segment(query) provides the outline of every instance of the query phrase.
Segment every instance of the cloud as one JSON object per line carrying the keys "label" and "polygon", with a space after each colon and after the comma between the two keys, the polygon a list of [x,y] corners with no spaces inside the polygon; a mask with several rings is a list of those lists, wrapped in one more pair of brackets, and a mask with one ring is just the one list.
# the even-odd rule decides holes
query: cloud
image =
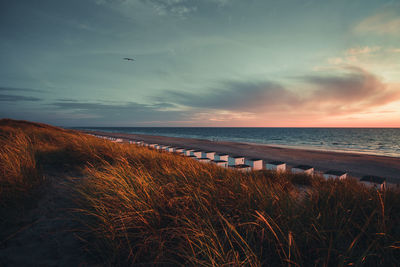
{"label": "cloud", "polygon": [[[388,104],[400,100],[400,86],[386,83],[380,78],[367,70],[352,66],[339,67],[327,69],[310,74],[294,77],[296,88],[291,88],[280,83],[268,80],[262,81],[253,81],[249,80],[220,82],[204,91],[183,92],[179,91],[171,91],[163,92],[161,96],[151,98],[153,103],[145,104],[133,102],[92,101],[81,101],[67,98],[59,99],[49,104],[31,107],[32,111],[42,112],[47,116],[57,117],[62,123],[70,125],[105,125],[126,126],[133,125],[142,126],[155,124],[164,126],[175,125],[233,125],[237,123],[245,125],[264,125],[269,122],[274,123],[284,123],[281,125],[298,125],[302,120],[310,121],[349,116],[361,116],[368,113],[377,114]],[[0,101],[16,102],[21,101],[39,101],[39,98],[4,94],[0,94]],[[20,104],[23,111],[26,105]]]}
{"label": "cloud", "polygon": [[377,46],[372,47],[366,46],[362,47],[357,47],[351,48],[346,51],[346,54],[351,55],[369,54],[373,53],[374,52],[379,51],[381,48]]}
{"label": "cloud", "polygon": [[194,0],[94,0],[99,5],[106,5],[123,8],[124,10],[129,9],[132,11],[145,7],[149,7],[156,14],[163,16],[170,15],[175,16],[181,18],[185,18],[194,13],[200,10],[212,10],[216,8],[228,6],[227,5],[234,0],[200,0],[202,1]]}
{"label": "cloud", "polygon": [[354,30],[359,33],[372,33],[380,35],[386,34],[391,35],[396,35],[396,36],[400,35],[400,17],[398,13],[392,10],[386,10],[368,17],[359,23],[355,26]]}
{"label": "cloud", "polygon": [[349,66],[341,70],[344,73],[325,75],[307,75],[300,78],[312,87],[312,90],[309,94],[309,99],[305,102],[305,106],[313,107],[317,110],[324,111],[328,113],[335,114],[357,112],[386,104],[400,99],[400,88],[389,88],[389,85],[385,83],[377,76],[361,68]]}
{"label": "cloud", "polygon": [[10,92],[8,91],[15,92],[29,92],[42,93],[47,91],[37,89],[27,88],[20,88],[8,87],[0,86],[0,91],[5,91]]}
{"label": "cloud", "polygon": [[293,103],[296,103],[296,99],[292,93],[277,83],[268,81],[260,82],[244,82],[233,81],[229,82],[221,83],[221,88],[212,88],[203,93],[189,93],[174,91],[170,91],[166,92],[166,100],[181,105],[198,108],[204,108],[222,110],[238,110],[246,112],[256,112],[261,110],[282,109]]}
{"label": "cloud", "polygon": [[67,113],[78,114],[84,114],[94,119],[89,122],[101,124],[108,123],[145,123],[151,121],[161,121],[182,120],[186,118],[186,114],[176,110],[168,110],[168,108],[175,106],[172,104],[159,102],[152,105],[148,104],[143,104],[132,102],[119,103],[111,102],[90,102],[78,101],[70,99],[61,99],[58,101],[51,103],[51,108]]}
{"label": "cloud", "polygon": [[151,110],[155,111],[157,110],[176,107],[176,105],[170,103],[162,102],[158,102],[150,105],[148,104],[141,104],[134,102],[119,103],[111,102],[83,102],[68,98],[64,98],[62,99],[58,99],[58,101],[52,103],[53,106],[64,109],[81,110],[93,111],[96,110],[123,110],[125,109],[133,111],[133,110],[138,111],[142,111]]}
{"label": "cloud", "polygon": [[205,8],[206,6],[217,7],[223,7],[229,4],[233,0],[204,0],[200,1],[194,0],[142,0],[143,2],[151,4],[157,11],[161,15],[171,14],[181,16],[179,17],[184,17],[201,9]]}
{"label": "cloud", "polygon": [[0,86],[0,92],[4,92],[6,93],[0,94],[0,102],[15,102],[28,101],[33,102],[40,101],[43,99],[39,98],[30,96],[26,96],[16,95],[12,93],[39,93],[46,92],[43,90],[28,88],[16,88],[12,87]]}
{"label": "cloud", "polygon": [[396,82],[400,81],[399,79],[400,75],[400,70],[398,67],[398,63],[400,59],[400,49],[393,47],[365,46],[356,46],[343,51],[341,55],[337,57],[328,58],[327,61],[329,64],[335,66],[336,68],[340,67],[344,67],[349,65],[362,67],[363,69],[367,69],[371,72],[380,74],[384,76],[387,81]]}
{"label": "cloud", "polygon": [[362,60],[364,61],[367,59],[369,60],[374,57],[381,55],[386,50],[382,50],[381,47],[377,46],[369,47],[371,46],[356,46],[358,47],[353,47],[348,49],[343,53],[343,57],[336,57],[328,58],[328,63],[334,65],[355,64]]}
{"label": "cloud", "polygon": [[143,1],[152,5],[157,11],[160,15],[173,14],[180,16],[184,16],[197,10],[197,6],[192,3],[189,2],[191,1],[183,0],[143,0]]}
{"label": "cloud", "polygon": [[298,77],[294,79],[303,82],[294,90],[290,90],[282,85],[271,81],[260,82],[240,81],[222,83],[221,88],[214,88],[201,93],[186,93],[175,91],[167,91],[165,101],[200,110],[203,118],[208,114],[213,114],[213,118],[221,119],[228,118],[232,119],[242,117],[274,113],[284,117],[289,114],[316,114],[341,115],[365,111],[400,99],[400,88],[392,88],[375,75],[363,69],[351,65],[340,69],[330,70],[329,74],[326,72]]}
{"label": "cloud", "polygon": [[34,97],[23,96],[7,94],[0,94],[0,102],[12,102],[29,101],[41,101],[41,99]]}
{"label": "cloud", "polygon": [[380,82],[378,78],[371,74],[359,68],[352,67],[348,67],[349,72],[341,74],[317,75],[306,75],[300,78],[311,85],[315,86],[316,88],[313,94],[313,98],[320,100],[320,98],[326,98],[339,100],[348,102],[349,101],[353,101],[362,98],[368,97],[371,93],[381,91],[384,89],[384,85]]}
{"label": "cloud", "polygon": [[192,119],[196,121],[201,121],[218,122],[216,123],[222,122],[239,121],[243,120],[247,121],[248,120],[252,120],[257,118],[257,114],[250,112],[233,111],[215,110],[204,110],[194,113],[193,112]]}
{"label": "cloud", "polygon": [[136,11],[136,9],[141,9],[144,7],[148,7],[152,9],[159,15],[175,15],[181,17],[187,15],[196,11],[198,2],[191,0],[96,0],[95,2],[99,5],[106,5],[119,8],[128,9],[131,11]]}

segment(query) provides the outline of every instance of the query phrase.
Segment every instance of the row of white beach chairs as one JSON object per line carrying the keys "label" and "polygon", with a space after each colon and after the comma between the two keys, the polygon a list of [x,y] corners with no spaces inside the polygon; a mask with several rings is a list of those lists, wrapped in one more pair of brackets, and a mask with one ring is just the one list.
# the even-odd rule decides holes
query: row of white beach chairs
{"label": "row of white beach chairs", "polygon": [[[312,176],[316,173],[313,167],[308,165],[298,165],[289,169],[285,162],[277,161],[271,161],[264,163],[263,159],[250,158],[246,158],[242,156],[233,156],[223,153],[219,153],[212,151],[204,151],[200,150],[176,147],[152,143],[146,143],[143,141],[133,140],[129,140],[129,143],[164,151],[183,155],[197,160],[200,162],[209,163],[213,163],[221,167],[234,169],[246,172],[254,170],[254,171],[261,170],[271,170],[279,172],[285,172],[290,171],[295,174],[304,174]],[[368,186],[384,189],[386,185],[386,179],[381,177],[373,176],[365,176],[361,178],[360,182]],[[326,179],[346,179],[348,175],[347,172],[334,170],[330,170],[320,174]],[[94,136],[111,140],[111,141],[120,143],[124,141],[122,138],[109,137],[97,135]]]}

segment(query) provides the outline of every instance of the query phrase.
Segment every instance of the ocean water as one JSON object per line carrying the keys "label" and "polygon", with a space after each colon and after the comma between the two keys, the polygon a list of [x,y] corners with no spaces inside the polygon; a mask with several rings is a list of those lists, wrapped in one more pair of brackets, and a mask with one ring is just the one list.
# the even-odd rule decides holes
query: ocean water
{"label": "ocean water", "polygon": [[321,150],[348,152],[353,152],[396,157],[400,157],[400,128],[248,128],[188,127],[80,127],[74,129],[96,130],[112,132],[167,136],[174,137],[197,138],[201,139],[256,143],[281,146],[297,148],[303,148]]}

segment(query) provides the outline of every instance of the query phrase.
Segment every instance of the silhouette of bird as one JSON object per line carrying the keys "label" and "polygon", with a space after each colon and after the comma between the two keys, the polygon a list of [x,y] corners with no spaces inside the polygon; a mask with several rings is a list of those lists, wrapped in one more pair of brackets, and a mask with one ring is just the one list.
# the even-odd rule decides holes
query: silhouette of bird
{"label": "silhouette of bird", "polygon": [[136,60],[132,58],[128,58],[127,57],[123,58],[125,60],[130,61],[134,61]]}

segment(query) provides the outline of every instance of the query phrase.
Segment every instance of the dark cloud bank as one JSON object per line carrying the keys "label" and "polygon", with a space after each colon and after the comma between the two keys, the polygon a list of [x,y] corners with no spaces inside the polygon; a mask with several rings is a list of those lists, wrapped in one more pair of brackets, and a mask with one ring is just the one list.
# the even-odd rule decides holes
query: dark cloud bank
{"label": "dark cloud bank", "polygon": [[242,111],[256,111],[260,108],[270,110],[278,107],[276,105],[287,106],[292,103],[296,103],[296,98],[289,91],[278,84],[266,81],[268,82],[260,82],[256,83],[252,82],[228,82],[223,84],[221,89],[216,88],[210,90],[206,93],[202,93],[198,94],[194,93],[185,93],[173,91],[167,92],[166,100],[178,104],[195,108],[216,109]]}
{"label": "dark cloud bank", "polygon": [[178,120],[187,119],[187,116],[177,111],[170,111],[162,110],[167,107],[171,107],[174,105],[167,103],[157,103],[153,105],[142,104],[133,102],[121,103],[97,102],[98,103],[69,100],[60,101],[51,104],[52,107],[60,111],[71,111],[80,114],[85,114],[93,116],[90,120],[90,124],[95,124],[102,125],[112,123],[110,124],[121,122],[126,123],[133,122],[138,123],[155,122],[159,123]]}
{"label": "dark cloud bank", "polygon": [[[283,116],[290,113],[299,115],[309,113],[332,115],[343,115],[361,112],[367,112],[370,108],[380,106],[400,99],[400,90],[389,89],[387,85],[376,76],[360,68],[350,67],[340,74],[318,75],[306,75],[295,79],[303,82],[304,90],[301,94],[298,89],[292,91],[277,83],[269,81],[259,82],[251,82],[235,81],[225,82],[204,92],[187,93],[175,91],[168,91],[163,93],[163,97],[153,97],[153,104],[144,104],[133,102],[120,103],[103,101],[93,102],[88,102],[71,99],[61,99],[46,105],[45,111],[76,115],[69,123],[92,125],[121,125],[153,123],[161,125],[170,122],[186,122],[197,123],[193,119],[198,112],[206,112],[211,113],[215,111],[249,112],[261,116],[270,112],[279,113]],[[36,97],[10,94],[0,94],[0,101],[4,102],[15,103],[26,101],[37,102],[42,99]],[[0,92],[30,93],[41,91],[33,89],[21,89],[0,87]]]}
{"label": "dark cloud bank", "polygon": [[281,85],[273,82],[231,82],[225,83],[219,88],[209,90],[205,93],[185,93],[174,91],[168,91],[165,100],[173,103],[196,108],[254,112],[263,112],[292,110],[321,112],[331,114],[350,113],[368,109],[372,107],[380,106],[396,100],[400,98],[400,90],[389,90],[388,86],[384,83],[376,76],[362,69],[353,67],[345,68],[345,73],[334,75],[308,75],[295,78],[304,82],[304,90],[300,93],[289,90]]}
{"label": "dark cloud bank", "polygon": [[0,92],[4,92],[5,93],[0,93],[0,102],[10,102],[31,101],[40,101],[43,99],[39,98],[25,95],[17,95],[13,93],[40,93],[45,92],[42,90],[26,88],[20,88],[6,87],[2,86],[1,88],[0,86]]}
{"label": "dark cloud bank", "polygon": [[15,95],[7,94],[0,94],[0,102],[11,102],[28,101],[38,101],[42,100],[40,98],[24,96]]}

